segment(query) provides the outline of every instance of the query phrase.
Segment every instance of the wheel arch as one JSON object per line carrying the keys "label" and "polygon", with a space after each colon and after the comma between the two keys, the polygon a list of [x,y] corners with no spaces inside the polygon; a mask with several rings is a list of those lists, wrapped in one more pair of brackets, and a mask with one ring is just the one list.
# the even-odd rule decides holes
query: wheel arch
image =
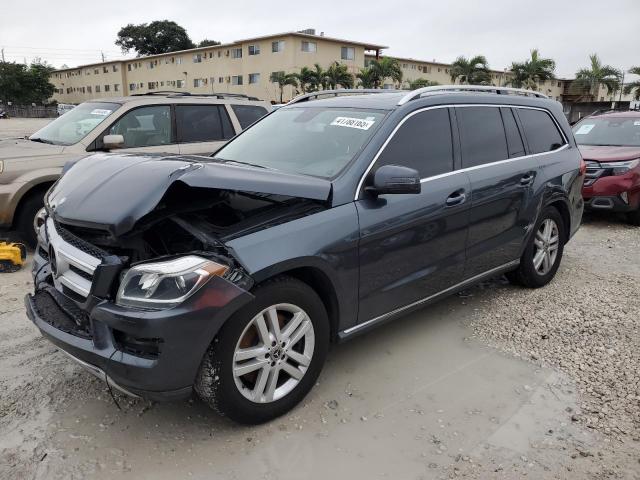
{"label": "wheel arch", "polygon": [[571,231],[572,227],[571,222],[571,215],[567,199],[560,196],[556,196],[555,198],[551,198],[545,203],[545,207],[552,207],[556,209],[560,214],[562,218],[564,226],[565,242],[567,242],[571,236]]}
{"label": "wheel arch", "polygon": [[39,183],[31,185],[20,194],[20,197],[16,205],[11,222],[12,226],[16,227],[18,219],[19,219],[25,204],[31,198],[36,195],[44,195],[49,188],[55,183],[55,179],[50,179]]}

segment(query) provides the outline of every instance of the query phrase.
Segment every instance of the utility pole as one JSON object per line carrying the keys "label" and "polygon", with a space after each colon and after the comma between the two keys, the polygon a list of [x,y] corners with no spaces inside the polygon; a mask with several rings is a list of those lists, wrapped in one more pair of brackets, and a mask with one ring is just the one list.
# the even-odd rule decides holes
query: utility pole
{"label": "utility pole", "polygon": [[622,71],[622,78],[621,80],[619,98],[618,105],[620,105],[623,91],[624,87],[625,70],[623,68]]}
{"label": "utility pole", "polygon": [[4,51],[4,46],[1,50],[2,61],[4,64],[5,60]]}
{"label": "utility pole", "polygon": [[101,51],[101,56],[103,64],[105,61],[105,55],[103,51]]}

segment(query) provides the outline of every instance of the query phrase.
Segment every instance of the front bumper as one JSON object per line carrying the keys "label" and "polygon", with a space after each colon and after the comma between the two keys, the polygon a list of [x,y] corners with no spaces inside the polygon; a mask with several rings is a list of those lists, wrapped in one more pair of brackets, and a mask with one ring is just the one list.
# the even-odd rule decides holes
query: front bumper
{"label": "front bumper", "polygon": [[[43,335],[86,369],[115,388],[130,395],[161,401],[182,399],[189,396],[199,367],[205,352],[223,324],[230,315],[253,298],[251,294],[223,278],[214,277],[194,295],[175,308],[159,311],[140,310],[121,307],[106,299],[93,298],[88,304],[95,305],[85,312],[73,300],[58,292],[46,279],[51,279],[47,261],[36,252],[34,263],[34,283],[37,287],[35,293],[25,296],[26,313]],[[79,328],[75,319],[79,316],[86,316],[86,326]]]}
{"label": "front bumper", "polygon": [[640,206],[640,171],[636,168],[627,174],[615,176],[606,176],[599,178],[593,183],[589,185],[585,185],[582,190],[582,194],[585,201],[585,208],[592,210],[604,210],[616,212],[627,212],[637,210]]}

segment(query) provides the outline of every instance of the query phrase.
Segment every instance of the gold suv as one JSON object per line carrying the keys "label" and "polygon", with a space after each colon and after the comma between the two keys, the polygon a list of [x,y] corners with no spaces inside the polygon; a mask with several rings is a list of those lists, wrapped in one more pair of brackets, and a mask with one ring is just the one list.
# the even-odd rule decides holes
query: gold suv
{"label": "gold suv", "polygon": [[34,247],[36,240],[32,221],[43,204],[43,195],[59,176],[67,162],[74,162],[93,153],[114,150],[132,152],[206,155],[214,152],[231,138],[272,109],[270,104],[252,97],[230,94],[191,95],[187,93],[157,92],[157,93],[117,98],[92,100],[79,105],[50,123],[27,139],[0,141],[0,229],[16,229],[28,244]]}

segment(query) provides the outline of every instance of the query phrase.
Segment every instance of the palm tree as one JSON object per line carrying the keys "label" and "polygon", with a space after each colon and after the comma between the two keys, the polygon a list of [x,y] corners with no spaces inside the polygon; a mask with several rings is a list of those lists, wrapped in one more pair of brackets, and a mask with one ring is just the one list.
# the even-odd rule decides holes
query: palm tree
{"label": "palm tree", "polygon": [[533,90],[537,90],[540,83],[549,80],[554,79],[555,61],[549,58],[541,58],[537,49],[532,49],[530,58],[523,62],[513,62],[511,68],[512,76],[508,83],[517,88],[524,88]]}
{"label": "palm tree", "polygon": [[597,54],[590,54],[590,67],[581,69],[576,74],[576,86],[588,89],[589,94],[596,97],[601,86],[605,86],[607,93],[611,95],[619,88],[622,72],[611,66],[602,64]]}
{"label": "palm tree", "polygon": [[490,84],[491,76],[489,69],[488,63],[485,56],[479,55],[468,59],[463,56],[459,56],[452,64],[450,71],[451,80],[454,82],[458,79],[461,84],[466,84],[485,85]]}
{"label": "palm tree", "polygon": [[278,84],[280,92],[280,103],[283,103],[283,97],[284,87],[288,85],[292,86],[297,87],[298,83],[297,82],[296,74],[292,73],[288,73],[288,74],[283,71],[279,71],[277,72],[273,72],[270,76],[270,81]]}
{"label": "palm tree", "polygon": [[316,81],[315,82],[316,77],[314,71],[305,66],[301,68],[300,72],[295,75],[299,83],[299,85],[302,94],[309,92],[317,91],[318,85]]}
{"label": "palm tree", "polygon": [[431,86],[435,86],[439,85],[439,82],[430,80],[423,78],[419,78],[417,79],[409,82],[409,87],[412,91],[413,90],[420,88]]}
{"label": "palm tree", "polygon": [[377,79],[374,71],[369,67],[367,67],[359,70],[361,71],[355,75],[360,81],[361,86],[366,89],[375,88]]}
{"label": "palm tree", "polygon": [[314,91],[319,90],[321,86],[323,89],[327,89],[327,80],[326,73],[318,63],[314,63],[314,68],[311,72],[311,76],[312,80],[310,83],[313,88],[308,91]]}
{"label": "palm tree", "polygon": [[[640,80],[637,80],[628,84],[624,86],[624,93],[629,94],[633,92],[633,98],[636,100],[640,100]],[[628,73],[636,75],[640,75],[640,66],[636,66],[629,69]]]}
{"label": "palm tree", "polygon": [[383,57],[379,60],[372,60],[369,66],[373,73],[375,88],[379,88],[386,78],[391,78],[394,82],[401,83],[403,75],[400,65],[397,59],[390,57]]}
{"label": "palm tree", "polygon": [[327,83],[330,88],[335,89],[339,85],[344,88],[352,88],[354,83],[354,78],[352,74],[348,72],[348,67],[336,61],[330,65],[326,72]]}

